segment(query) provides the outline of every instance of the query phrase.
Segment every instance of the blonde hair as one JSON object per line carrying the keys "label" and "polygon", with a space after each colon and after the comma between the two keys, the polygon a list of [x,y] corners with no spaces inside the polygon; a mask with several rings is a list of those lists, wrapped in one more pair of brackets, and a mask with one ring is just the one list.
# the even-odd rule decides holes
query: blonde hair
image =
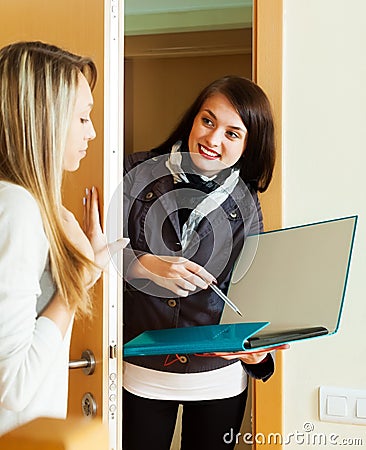
{"label": "blonde hair", "polygon": [[95,65],[91,59],[73,54],[57,47],[40,42],[18,42],[0,49],[0,179],[22,186],[32,194],[38,203],[42,216],[44,228],[50,247],[50,258],[52,275],[59,293],[69,305],[81,313],[91,314],[91,301],[85,285],[85,271],[90,271],[94,266],[70,241],[65,234],[61,219],[62,200],[61,195],[63,157],[71,118],[75,102],[80,73],[84,74],[91,88],[95,86],[97,74]]}

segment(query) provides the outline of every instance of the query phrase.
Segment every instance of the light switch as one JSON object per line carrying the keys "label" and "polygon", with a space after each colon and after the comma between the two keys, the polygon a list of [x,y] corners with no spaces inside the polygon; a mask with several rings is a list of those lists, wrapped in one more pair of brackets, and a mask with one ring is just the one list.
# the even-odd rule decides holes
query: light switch
{"label": "light switch", "polygon": [[347,398],[342,396],[336,396],[328,395],[327,398],[327,407],[326,405],[327,414],[333,416],[338,416],[343,417],[347,416]]}
{"label": "light switch", "polygon": [[358,398],[356,401],[356,417],[361,418],[366,418],[366,398],[361,398],[363,399]]}
{"label": "light switch", "polygon": [[347,388],[349,387],[323,386],[319,386],[319,418],[321,421],[358,424],[366,425],[366,390]]}

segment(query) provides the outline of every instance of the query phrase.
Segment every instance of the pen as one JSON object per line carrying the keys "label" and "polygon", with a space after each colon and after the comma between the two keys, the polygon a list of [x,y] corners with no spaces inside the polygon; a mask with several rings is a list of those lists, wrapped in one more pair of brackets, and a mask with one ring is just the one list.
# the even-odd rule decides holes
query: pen
{"label": "pen", "polygon": [[242,314],[235,304],[214,284],[210,284],[210,288],[229,306],[232,310],[241,316],[242,316]]}

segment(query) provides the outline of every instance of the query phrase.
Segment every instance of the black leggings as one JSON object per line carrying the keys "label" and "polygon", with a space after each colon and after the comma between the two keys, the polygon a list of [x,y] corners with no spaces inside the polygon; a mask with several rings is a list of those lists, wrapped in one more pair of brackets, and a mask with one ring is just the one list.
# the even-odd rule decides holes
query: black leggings
{"label": "black leggings", "polygon": [[235,445],[235,436],[239,432],[244,413],[247,396],[247,390],[237,396],[225,399],[200,401],[185,401],[155,400],[139,397],[123,390],[123,450],[169,450],[173,436],[179,403],[183,405],[181,446],[181,450],[232,450]]}

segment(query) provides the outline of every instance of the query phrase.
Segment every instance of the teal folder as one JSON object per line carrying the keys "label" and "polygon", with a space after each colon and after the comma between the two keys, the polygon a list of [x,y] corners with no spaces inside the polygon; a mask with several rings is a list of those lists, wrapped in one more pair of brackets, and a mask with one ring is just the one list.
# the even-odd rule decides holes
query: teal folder
{"label": "teal folder", "polygon": [[267,326],[270,322],[247,322],[249,323],[224,324],[188,327],[146,331],[130,341],[124,344],[124,357],[154,355],[181,354],[208,353],[211,352],[232,352],[244,350],[244,344],[247,339],[259,331]]}
{"label": "teal folder", "polygon": [[207,353],[216,352],[252,351],[336,333],[339,327],[345,295],[357,221],[357,216],[350,216],[249,236],[235,266],[228,291],[228,297],[243,311],[244,317],[240,317],[225,304],[220,324],[193,327],[147,331],[124,345],[124,356]]}

